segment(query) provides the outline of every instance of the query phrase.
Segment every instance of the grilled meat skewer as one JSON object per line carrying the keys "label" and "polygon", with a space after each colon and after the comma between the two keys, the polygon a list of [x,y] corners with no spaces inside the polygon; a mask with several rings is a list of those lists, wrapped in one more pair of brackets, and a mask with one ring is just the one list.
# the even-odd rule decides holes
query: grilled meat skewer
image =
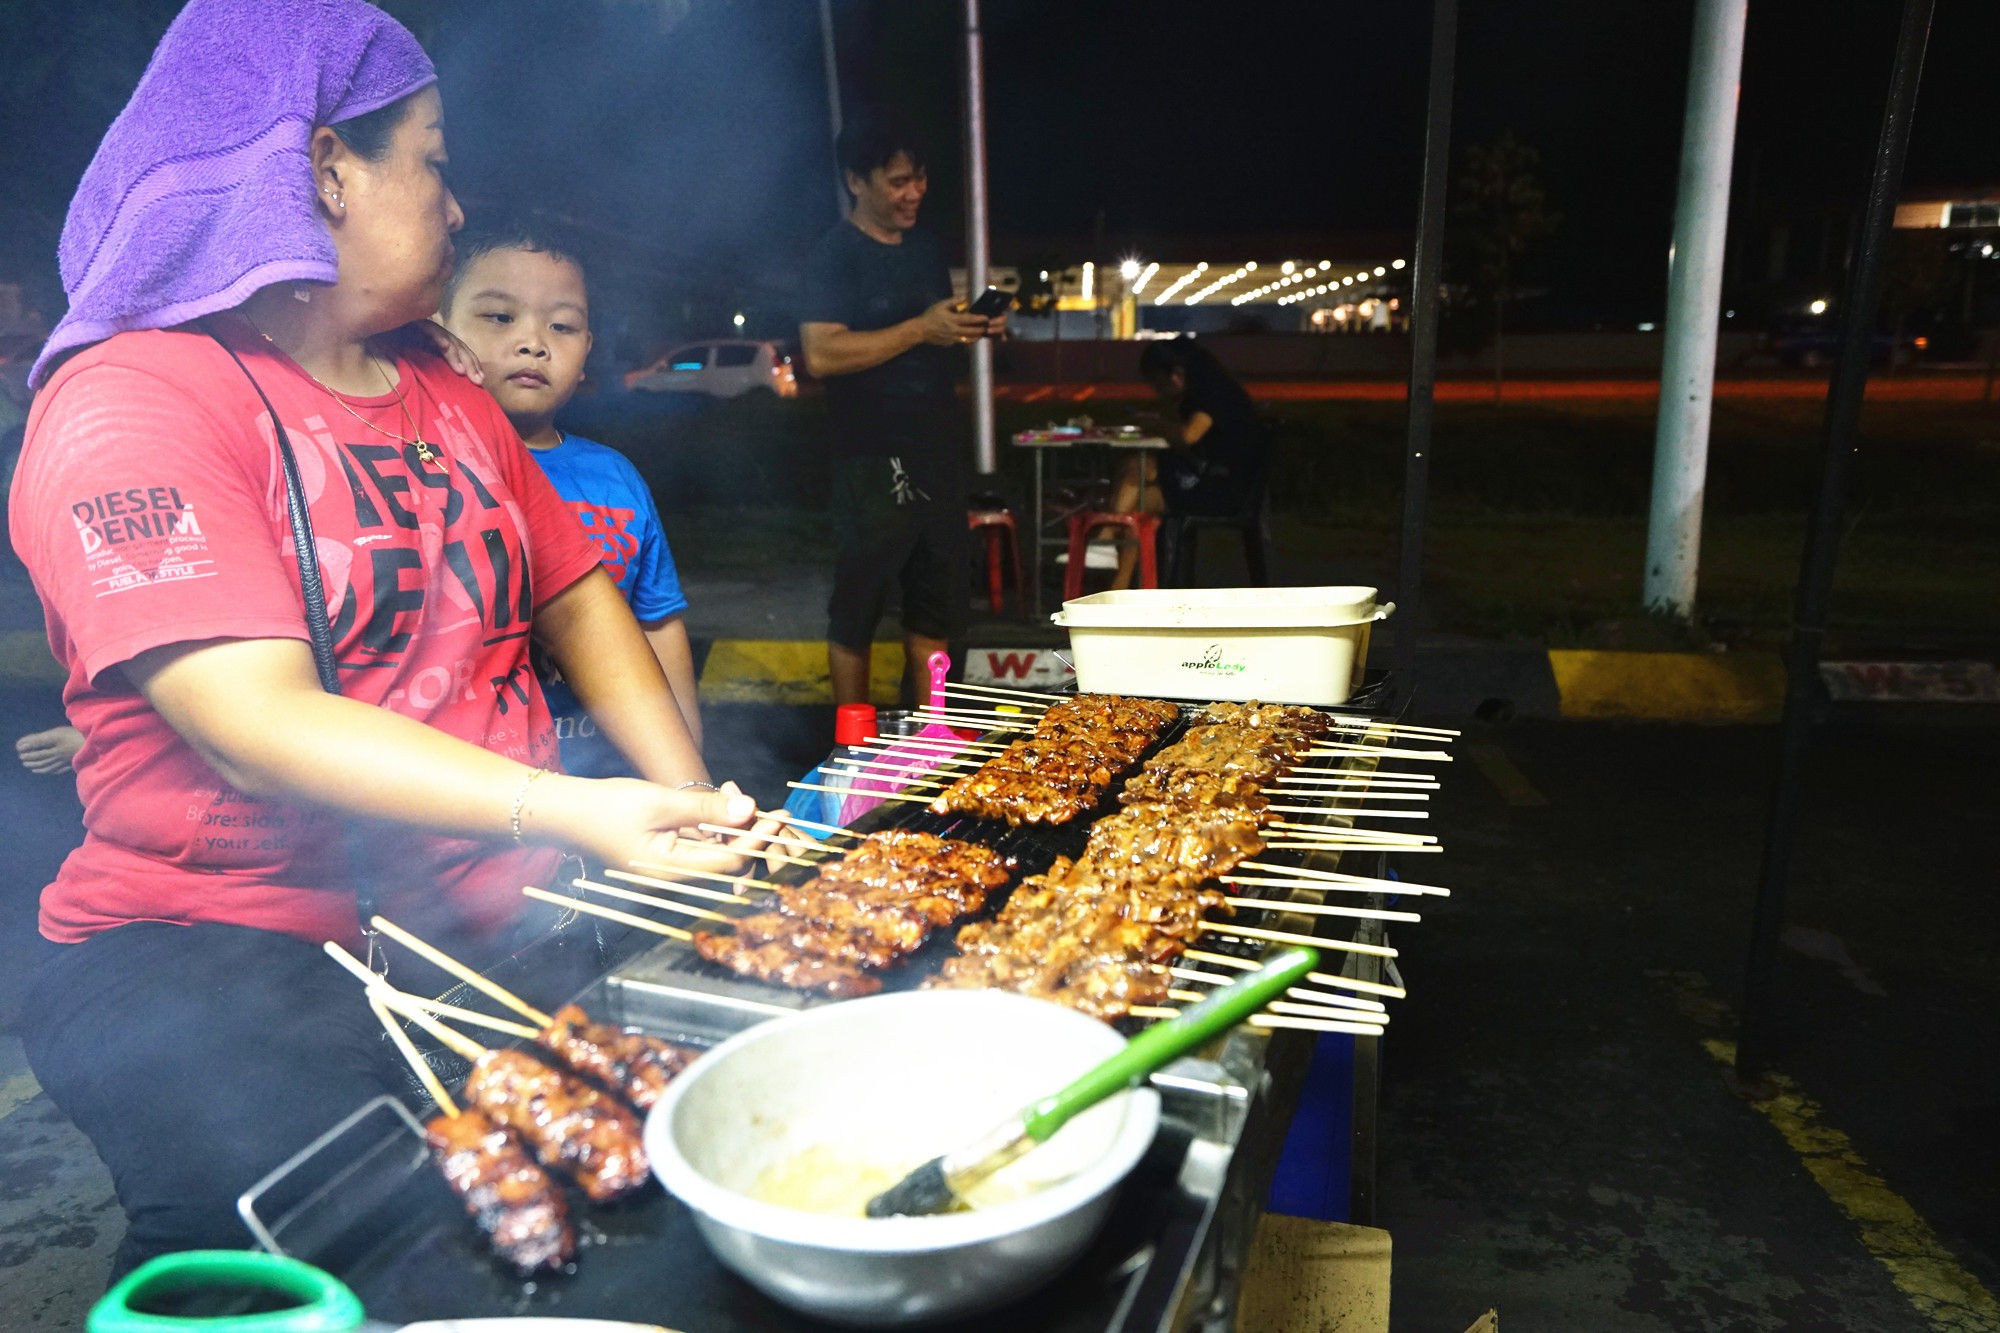
{"label": "grilled meat skewer", "polygon": [[435,1118],[426,1125],[426,1140],[437,1157],[444,1177],[498,1254],[522,1274],[564,1265],[575,1255],[575,1238],[561,1189],[532,1158],[511,1131],[475,1109]]}
{"label": "grilled meat skewer", "polygon": [[544,1165],[559,1168],[571,1176],[592,1200],[606,1202],[637,1189],[647,1182],[649,1167],[636,1118],[618,1100],[520,1050],[487,1050],[474,1061],[461,1093],[468,1105],[515,1132]]}
{"label": "grilled meat skewer", "polygon": [[641,1111],[649,1110],[659,1099],[672,1079],[701,1054],[700,1050],[591,1021],[580,1006],[568,1005],[558,1011],[537,1037],[537,1043],[562,1059],[571,1069],[594,1078],[621,1094]]}

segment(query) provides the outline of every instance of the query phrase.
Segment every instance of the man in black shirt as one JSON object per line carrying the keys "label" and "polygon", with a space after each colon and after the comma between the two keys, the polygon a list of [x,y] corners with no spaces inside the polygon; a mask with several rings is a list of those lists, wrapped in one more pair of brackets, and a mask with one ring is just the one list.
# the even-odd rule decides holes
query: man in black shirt
{"label": "man in black shirt", "polygon": [[860,116],[844,129],[836,149],[855,203],[850,215],[817,243],[808,261],[800,340],[808,371],[825,381],[833,451],[831,510],[838,541],[834,587],[829,606],[829,656],[835,703],[867,702],[870,646],[892,584],[901,584],[907,681],[921,681],[928,656],[966,629],[968,572],[963,413],[953,385],[964,358],[958,349],[1004,327],[1004,317],[991,320],[955,309],[945,253],[936,238],[914,227],[927,184],[922,151],[892,116]]}

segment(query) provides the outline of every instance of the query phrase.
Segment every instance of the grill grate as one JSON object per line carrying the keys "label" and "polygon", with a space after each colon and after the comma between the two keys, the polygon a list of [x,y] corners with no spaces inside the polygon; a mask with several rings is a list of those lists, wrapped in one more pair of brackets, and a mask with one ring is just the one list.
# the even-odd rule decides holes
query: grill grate
{"label": "grill grate", "polygon": [[[1045,872],[1059,856],[1080,857],[1095,822],[1121,809],[1116,797],[1125,780],[1160,750],[1180,740],[1191,724],[1190,712],[1203,707],[1206,701],[1177,701],[1184,711],[1126,773],[1119,774],[1096,807],[1068,823],[1010,825],[1004,821],[934,813],[924,804],[885,801],[849,826],[859,834],[901,828],[982,844],[1011,856],[1019,863],[1010,884],[990,895],[981,911],[933,932],[923,946],[890,968],[875,973],[886,992],[913,990],[938,973],[956,952],[955,937],[960,926],[994,918],[1023,878]],[[737,990],[746,985],[775,994],[798,995],[786,989],[755,981],[705,959],[684,943],[667,940],[651,956],[652,966],[696,987],[705,982]],[[1255,961],[1270,947],[1252,940],[1206,937],[1200,948]],[[1380,716],[1368,706],[1380,692],[1379,681],[1347,707],[1316,710],[1346,716]],[[1303,867],[1321,853],[1272,849],[1257,859]],[[1231,895],[1282,901],[1287,891],[1273,886],[1231,885]],[[802,884],[816,873],[812,868],[787,865],[767,878],[782,884]],[[1339,918],[1313,918],[1316,929]]]}

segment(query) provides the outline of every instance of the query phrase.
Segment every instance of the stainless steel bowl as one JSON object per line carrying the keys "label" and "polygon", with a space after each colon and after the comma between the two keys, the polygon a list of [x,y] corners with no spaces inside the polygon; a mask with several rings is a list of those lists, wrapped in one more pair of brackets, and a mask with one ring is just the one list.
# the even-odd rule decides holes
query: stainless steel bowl
{"label": "stainless steel bowl", "polygon": [[749,1029],[717,1047],[677,1080],[646,1121],[647,1151],[664,1186],[690,1207],[705,1238],[723,1263],[779,1302],[817,1317],[847,1324],[894,1325],[956,1317],[1015,1298],[1050,1278],[1085,1250],[1109,1211],[1115,1188],[1143,1156],[1157,1129],[1159,1102],[1151,1088],[1121,1094],[1084,1114],[990,1183],[1000,1202],[947,1216],[881,1219],[813,1213],[750,1197],[761,1178],[804,1153],[881,1168],[887,1184],[908,1169],[960,1144],[1117,1051],[1125,1040],[1100,1022],[1052,1004],[996,992],[922,990],[820,1007]]}

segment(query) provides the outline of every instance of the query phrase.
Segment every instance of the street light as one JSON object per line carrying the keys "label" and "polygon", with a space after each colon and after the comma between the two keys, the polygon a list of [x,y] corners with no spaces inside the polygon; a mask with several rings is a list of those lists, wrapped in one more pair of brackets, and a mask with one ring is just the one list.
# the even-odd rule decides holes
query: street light
{"label": "street light", "polygon": [[1128,283],[1137,278],[1142,269],[1138,260],[1129,257],[1121,263],[1119,271],[1121,278]]}
{"label": "street light", "polygon": [[740,312],[734,315],[732,322],[736,328],[740,329],[746,324],[745,315]]}
{"label": "street light", "polygon": [[1810,303],[1809,308],[1810,313],[1817,315],[1824,314],[1828,308],[1828,302],[1823,299],[1817,299]]}

